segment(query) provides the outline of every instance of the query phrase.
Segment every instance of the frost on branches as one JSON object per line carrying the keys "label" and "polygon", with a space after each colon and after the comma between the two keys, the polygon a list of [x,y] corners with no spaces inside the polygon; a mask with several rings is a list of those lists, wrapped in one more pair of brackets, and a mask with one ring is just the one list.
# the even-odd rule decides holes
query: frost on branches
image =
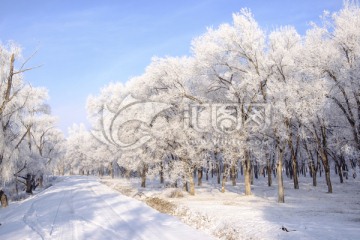
{"label": "frost on branches", "polygon": [[[203,180],[215,176],[222,192],[226,191],[226,181],[229,177],[234,186],[239,180],[239,174],[244,176],[245,195],[251,195],[251,185],[259,175],[267,176],[268,186],[272,185],[273,177],[278,178],[278,202],[285,202],[283,175],[293,180],[295,190],[299,188],[299,175],[309,172],[316,187],[318,174],[325,177],[329,193],[332,192],[330,173],[333,169],[341,181],[350,175],[355,177],[359,168],[360,136],[360,30],[360,9],[357,4],[346,2],[343,9],[333,14],[325,12],[320,26],[313,24],[304,36],[300,35],[293,26],[280,27],[268,33],[259,26],[250,10],[244,9],[233,15],[233,22],[208,29],[206,33],[194,39],[191,45],[192,56],[154,58],[143,74],[130,79],[126,84],[112,83],[102,89],[99,95],[88,97],[87,109],[91,127],[89,132],[82,126],[72,128],[67,143],[67,171],[78,171],[84,174],[109,172],[129,177],[140,177],[142,187],[146,187],[146,179],[156,178],[166,186],[182,187],[193,195],[197,185],[201,185]],[[10,156],[6,159],[16,158],[20,156]]]}
{"label": "frost on branches", "polygon": [[[8,195],[14,186],[16,195],[23,190],[30,194],[38,187],[42,188],[45,176],[52,173],[55,166],[62,153],[62,146],[64,138],[60,130],[55,128],[56,119],[50,115],[50,107],[46,104],[47,94],[47,89],[32,86],[24,80],[24,73],[33,69],[25,67],[29,59],[24,60],[22,56],[20,47],[13,43],[6,45],[0,45],[0,138],[0,184],[4,187],[3,191]],[[19,68],[15,67],[20,64]]]}

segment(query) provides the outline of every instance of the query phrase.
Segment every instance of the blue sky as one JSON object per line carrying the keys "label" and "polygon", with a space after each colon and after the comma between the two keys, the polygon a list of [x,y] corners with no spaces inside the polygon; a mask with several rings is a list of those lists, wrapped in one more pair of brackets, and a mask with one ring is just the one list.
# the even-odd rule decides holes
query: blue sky
{"label": "blue sky", "polygon": [[87,96],[91,94],[98,94],[101,88],[111,82],[126,82],[130,77],[142,74],[145,68],[150,62],[151,56],[180,56],[189,54],[191,40],[205,32],[207,27],[217,27],[220,23],[231,22],[232,13],[236,12],[245,7],[250,8],[261,26],[268,31],[280,26],[287,25],[294,25],[300,33],[304,33],[310,21],[317,22],[323,10],[336,11],[342,7],[342,0],[319,0],[285,1],[273,0],[269,1],[261,0],[183,0],[179,1],[141,0],[106,0],[102,1],[80,0],[75,1],[65,0],[0,0],[0,40],[3,44],[10,40],[15,41],[23,47],[24,58],[30,56],[35,50],[40,49],[27,66],[29,67],[44,64],[41,68],[35,69],[26,73],[25,80],[36,86],[43,86],[49,89],[50,98],[49,103],[52,108],[52,113],[59,117],[59,127],[65,132],[72,123],[86,122],[86,112],[85,107]]}

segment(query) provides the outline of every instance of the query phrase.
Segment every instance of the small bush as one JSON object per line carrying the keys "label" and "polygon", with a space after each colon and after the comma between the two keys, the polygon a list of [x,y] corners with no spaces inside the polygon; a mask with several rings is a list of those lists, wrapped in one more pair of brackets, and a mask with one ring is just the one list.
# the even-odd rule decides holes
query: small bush
{"label": "small bush", "polygon": [[30,195],[24,192],[19,192],[16,196],[16,194],[11,195],[11,196],[10,200],[13,201],[20,201],[25,199]]}
{"label": "small bush", "polygon": [[213,235],[214,235],[220,239],[225,240],[235,240],[240,239],[249,240],[252,238],[245,237],[244,239],[244,236],[240,236],[240,234],[239,230],[234,227],[231,223],[223,223],[216,227],[217,228],[213,231]]}
{"label": "small bush", "polygon": [[198,212],[194,212],[192,211],[188,208],[183,206],[184,207],[178,207],[173,215],[178,217],[179,218],[185,223],[196,228],[197,229],[201,229],[205,230],[210,228],[212,223],[212,219],[208,216],[206,214],[204,215]]}
{"label": "small bush", "polygon": [[134,196],[133,194],[133,198],[137,198],[135,199],[146,197],[146,195],[142,192],[141,191],[137,192]]}
{"label": "small bush", "polygon": [[169,214],[173,214],[176,208],[176,205],[172,203],[165,200],[161,199],[157,197],[150,197],[152,198],[147,198],[145,202],[146,202],[146,204],[153,208],[162,213]]}
{"label": "small bush", "polygon": [[181,190],[177,189],[176,189],[172,191],[171,191],[168,196],[170,198],[180,198],[184,197],[184,196]]}

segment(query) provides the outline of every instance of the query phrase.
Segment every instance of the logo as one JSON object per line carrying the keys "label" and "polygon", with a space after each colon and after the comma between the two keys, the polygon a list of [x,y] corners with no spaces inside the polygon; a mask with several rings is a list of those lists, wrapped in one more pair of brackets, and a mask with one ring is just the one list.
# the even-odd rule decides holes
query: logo
{"label": "logo", "polygon": [[172,106],[166,103],[147,101],[145,102],[137,99],[130,95],[128,95],[119,105],[116,110],[110,109],[108,106],[104,105],[101,113],[100,122],[100,129],[92,130],[93,136],[103,143],[112,145],[123,150],[132,150],[141,146],[152,139],[150,128],[151,123],[158,114]]}
{"label": "logo", "polygon": [[270,126],[271,122],[271,105],[263,104],[251,104],[242,106],[238,104],[231,103],[227,104],[199,104],[189,105],[188,111],[185,111],[184,119],[185,127],[190,127],[199,132],[213,132],[221,134],[230,134],[244,130],[245,130],[251,133],[256,133],[264,130]]}

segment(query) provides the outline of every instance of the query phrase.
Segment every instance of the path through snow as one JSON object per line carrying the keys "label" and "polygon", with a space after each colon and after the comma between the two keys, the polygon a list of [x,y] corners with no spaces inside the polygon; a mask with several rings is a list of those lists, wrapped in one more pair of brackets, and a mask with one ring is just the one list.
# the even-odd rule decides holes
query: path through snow
{"label": "path through snow", "polygon": [[175,218],[158,212],[144,204],[140,202],[122,195],[99,183],[96,178],[88,177],[67,177],[61,182],[31,198],[21,202],[11,204],[8,208],[0,210],[0,239],[62,239],[66,240],[77,239],[122,239],[126,240],[137,239],[141,240],[154,239],[211,239],[211,237],[184,224]]}

